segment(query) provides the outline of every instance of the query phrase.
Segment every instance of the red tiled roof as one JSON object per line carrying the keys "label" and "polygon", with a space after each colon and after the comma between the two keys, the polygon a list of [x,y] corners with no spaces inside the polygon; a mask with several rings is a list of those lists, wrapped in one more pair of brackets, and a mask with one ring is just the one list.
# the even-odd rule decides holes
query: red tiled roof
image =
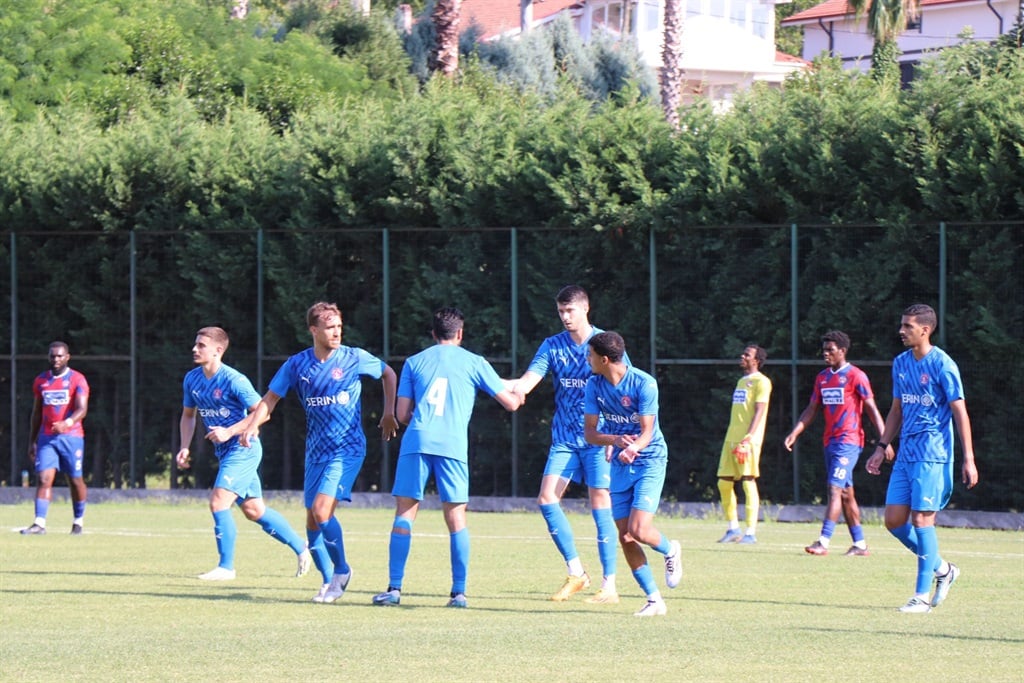
{"label": "red tiled roof", "polygon": [[[461,7],[461,30],[465,30],[474,20],[483,30],[480,40],[487,40],[510,30],[518,30],[520,26],[520,2],[516,0],[463,0]],[[533,16],[534,24],[550,17],[567,8],[580,3],[583,0],[533,0]]]}
{"label": "red tiled roof", "polygon": [[[780,22],[780,25],[789,25],[798,24],[820,19],[836,19],[855,14],[847,0],[826,0],[825,2],[794,14]],[[978,0],[920,0],[919,5],[923,7],[947,4],[955,4],[969,2],[974,2]]]}
{"label": "red tiled roof", "polygon": [[775,60],[776,64],[787,64],[792,63],[810,65],[811,62],[801,58],[776,50],[775,55]]}

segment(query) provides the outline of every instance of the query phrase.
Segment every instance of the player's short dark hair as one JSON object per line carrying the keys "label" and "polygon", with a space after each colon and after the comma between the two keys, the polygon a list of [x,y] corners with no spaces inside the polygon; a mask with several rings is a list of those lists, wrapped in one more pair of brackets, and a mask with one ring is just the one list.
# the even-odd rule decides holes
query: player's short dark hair
{"label": "player's short dark hair", "polygon": [[605,331],[592,336],[588,342],[590,346],[598,355],[606,357],[613,363],[621,362],[625,353],[625,347],[624,340],[621,335],[613,331]]}
{"label": "player's short dark hair", "polygon": [[464,315],[458,308],[452,307],[444,307],[435,311],[433,315],[432,326],[432,332],[435,338],[439,341],[444,341],[451,340],[455,338],[459,330],[463,329],[464,323]]}
{"label": "player's short dark hair", "polygon": [[767,360],[767,351],[755,343],[749,343],[744,346],[744,349],[754,349],[754,355],[759,370]]}
{"label": "player's short dark hair", "polygon": [[66,353],[70,355],[70,350],[68,345],[66,342],[59,340],[55,340],[50,343],[48,347],[48,351],[56,347],[63,347]]}
{"label": "player's short dark hair", "polygon": [[225,351],[226,351],[229,345],[229,338],[227,333],[223,328],[215,326],[202,327],[197,332],[197,336],[204,336],[208,337],[216,343],[222,345]]}
{"label": "player's short dark hair", "polygon": [[927,304],[917,303],[909,306],[902,312],[904,316],[913,316],[920,325],[929,327],[932,332],[937,328],[937,317],[933,308]]}
{"label": "player's short dark hair", "polygon": [[845,333],[838,330],[831,330],[822,335],[821,340],[822,343],[833,342],[841,350],[848,351],[850,347],[850,337]]}
{"label": "player's short dark hair", "polygon": [[581,287],[577,285],[566,285],[556,295],[556,303],[563,305],[578,302],[589,303],[589,297],[586,291]]}
{"label": "player's short dark hair", "polygon": [[312,327],[317,325],[322,317],[332,315],[336,315],[342,318],[342,312],[335,303],[329,303],[321,301],[313,304],[307,311],[306,318],[307,326]]}

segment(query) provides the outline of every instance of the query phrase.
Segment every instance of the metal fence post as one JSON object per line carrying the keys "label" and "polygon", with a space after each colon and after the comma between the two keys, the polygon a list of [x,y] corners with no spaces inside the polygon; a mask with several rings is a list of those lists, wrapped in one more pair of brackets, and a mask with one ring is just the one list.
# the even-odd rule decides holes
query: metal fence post
{"label": "metal fence post", "polygon": [[[799,352],[798,335],[798,295],[799,285],[798,262],[798,229],[796,223],[790,225],[791,259],[791,351],[790,355],[791,373],[791,408],[794,422],[799,413],[798,388],[798,356]],[[800,482],[799,471],[800,467],[799,446],[794,443],[792,464],[793,470],[793,499],[795,503],[800,503]]]}

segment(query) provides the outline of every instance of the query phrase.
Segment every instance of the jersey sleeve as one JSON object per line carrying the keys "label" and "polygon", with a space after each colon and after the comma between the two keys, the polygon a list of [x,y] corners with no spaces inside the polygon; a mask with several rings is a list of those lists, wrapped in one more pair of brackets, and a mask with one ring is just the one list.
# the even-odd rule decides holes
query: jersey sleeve
{"label": "jersey sleeve", "polygon": [[659,389],[656,380],[652,377],[644,377],[638,389],[638,413],[642,415],[652,415],[657,416],[659,411]]}
{"label": "jersey sleeve", "polygon": [[190,373],[186,373],[182,383],[183,399],[182,403],[184,408],[194,409],[198,406],[190,389]]}
{"label": "jersey sleeve", "polygon": [[88,398],[90,394],[90,388],[86,379],[82,373],[74,371],[75,393],[84,397],[84,398]]}
{"label": "jersey sleeve", "polygon": [[397,395],[399,397],[415,400],[415,386],[411,358],[405,362],[400,374]]}
{"label": "jersey sleeve", "polygon": [[295,355],[286,361],[272,378],[268,386],[269,390],[281,397],[285,396],[294,383],[294,363]]}
{"label": "jersey sleeve", "polygon": [[528,366],[527,371],[534,373],[542,377],[546,376],[550,368],[550,361],[549,357],[550,349],[550,339],[545,339],[541,344],[536,353],[533,359]]}
{"label": "jersey sleeve", "polygon": [[772,388],[771,381],[766,377],[759,377],[754,388],[755,392],[754,399],[755,403],[769,403]]}
{"label": "jersey sleeve", "polygon": [[584,415],[600,415],[597,398],[598,391],[597,384],[597,375],[593,375],[588,381],[585,387],[584,402]]}
{"label": "jersey sleeve", "polygon": [[859,396],[864,400],[873,399],[873,391],[867,374],[859,370],[855,373],[853,387]]}
{"label": "jersey sleeve", "polygon": [[943,365],[938,382],[946,395],[947,404],[965,398],[963,386],[957,365],[950,360]]}
{"label": "jersey sleeve", "polygon": [[233,389],[238,397],[246,412],[260,401],[261,397],[256,391],[251,382],[245,375],[238,373],[233,380]]}
{"label": "jersey sleeve", "polygon": [[383,360],[362,349],[356,349],[358,362],[359,374],[377,379],[382,377],[385,364]]}
{"label": "jersey sleeve", "polygon": [[486,359],[481,356],[477,356],[476,369],[476,386],[480,389],[485,391],[492,397],[504,390],[505,386],[503,381],[490,363]]}

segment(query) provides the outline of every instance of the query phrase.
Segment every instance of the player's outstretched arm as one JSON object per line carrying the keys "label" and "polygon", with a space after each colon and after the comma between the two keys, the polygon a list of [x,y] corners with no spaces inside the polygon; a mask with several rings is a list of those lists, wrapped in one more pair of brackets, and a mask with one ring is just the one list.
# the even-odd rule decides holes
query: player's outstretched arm
{"label": "player's outstretched arm", "polygon": [[542,381],[543,377],[536,373],[528,370],[519,379],[503,379],[504,387],[509,391],[515,391],[517,388],[524,396],[527,395]]}
{"label": "player's outstretched arm", "polygon": [[494,395],[494,399],[508,411],[513,412],[519,409],[525,402],[525,395],[520,387],[516,387],[515,391],[506,389],[501,391]]}

